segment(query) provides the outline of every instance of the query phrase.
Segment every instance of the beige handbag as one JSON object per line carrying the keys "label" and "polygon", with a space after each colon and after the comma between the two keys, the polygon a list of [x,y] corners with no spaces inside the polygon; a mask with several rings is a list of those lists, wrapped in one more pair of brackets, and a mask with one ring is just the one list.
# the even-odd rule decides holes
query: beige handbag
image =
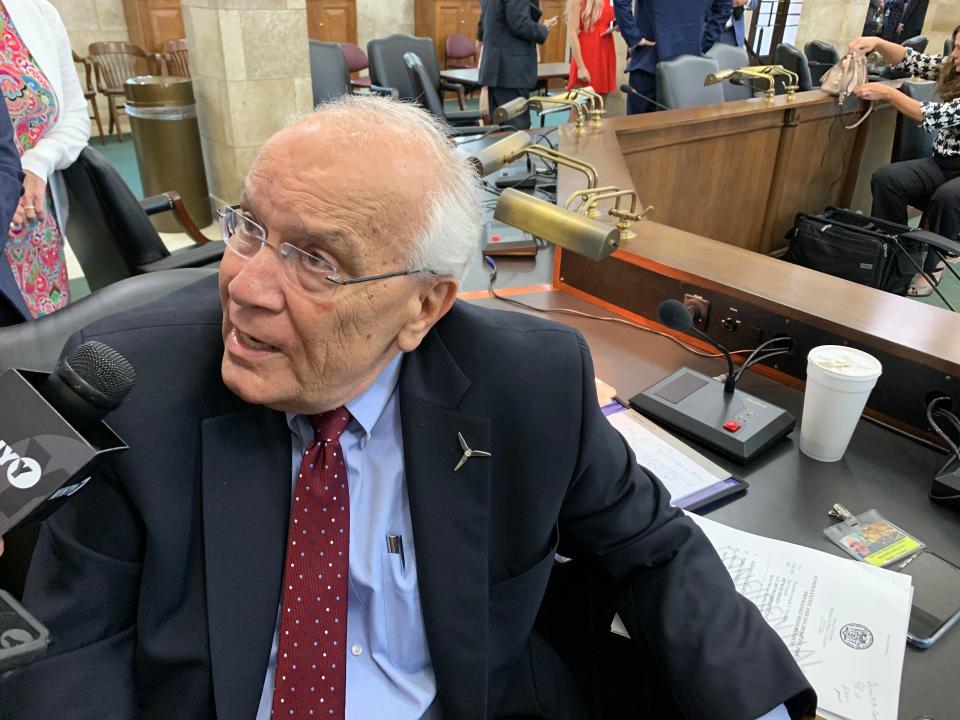
{"label": "beige handbag", "polygon": [[[866,56],[862,54],[848,53],[822,76],[820,89],[837,98],[838,106],[842,107],[854,88],[868,81]],[[861,118],[851,126],[844,126],[848,129],[856,128],[869,116],[873,108],[874,103],[870,102],[867,110]]]}

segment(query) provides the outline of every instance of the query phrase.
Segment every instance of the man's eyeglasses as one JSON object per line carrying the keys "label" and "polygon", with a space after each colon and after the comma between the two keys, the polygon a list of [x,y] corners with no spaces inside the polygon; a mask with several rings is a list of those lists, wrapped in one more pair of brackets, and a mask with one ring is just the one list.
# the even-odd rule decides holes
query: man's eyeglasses
{"label": "man's eyeglasses", "polygon": [[217,210],[222,237],[229,248],[245,260],[252,259],[265,245],[277,253],[282,265],[285,279],[296,288],[308,295],[319,297],[328,296],[336,287],[416,274],[438,274],[428,269],[420,269],[391,272],[357,278],[342,277],[337,268],[324,258],[285,242],[276,247],[267,243],[267,230],[243,213],[238,206],[222,206]]}

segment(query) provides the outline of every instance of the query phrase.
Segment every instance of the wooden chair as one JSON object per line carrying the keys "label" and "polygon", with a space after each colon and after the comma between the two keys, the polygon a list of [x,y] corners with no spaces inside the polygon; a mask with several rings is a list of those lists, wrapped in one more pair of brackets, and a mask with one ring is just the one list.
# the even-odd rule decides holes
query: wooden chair
{"label": "wooden chair", "polygon": [[[122,109],[124,96],[124,82],[131,77],[150,74],[156,59],[134,44],[126,42],[109,41],[91,43],[88,50],[95,72],[97,91],[107,98],[109,111],[109,135],[117,130],[118,141],[123,142],[119,124],[119,113]],[[118,97],[121,102],[117,103]]]}
{"label": "wooden chair", "polygon": [[161,56],[163,63],[165,74],[175,76],[190,78],[189,60],[189,56],[186,39],[177,39],[165,41]]}
{"label": "wooden chair", "polygon": [[72,55],[74,63],[79,65],[83,65],[84,69],[85,81],[83,91],[85,99],[90,103],[92,111],[91,119],[95,120],[101,144],[106,144],[102,126],[102,123],[96,98],[96,91],[93,85],[93,68],[92,63],[89,58],[82,57],[73,50]]}

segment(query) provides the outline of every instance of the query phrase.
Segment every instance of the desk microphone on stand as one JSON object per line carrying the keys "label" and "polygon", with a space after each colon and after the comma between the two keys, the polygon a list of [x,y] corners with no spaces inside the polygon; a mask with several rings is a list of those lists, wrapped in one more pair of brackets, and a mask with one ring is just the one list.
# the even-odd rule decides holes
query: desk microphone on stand
{"label": "desk microphone on stand", "polygon": [[658,307],[658,320],[667,327],[682,332],[691,331],[718,349],[726,359],[728,371],[723,383],[684,366],[630,399],[630,404],[634,409],[679,432],[684,434],[741,463],[746,463],[787,435],[795,425],[795,417],[785,410],[737,389],[732,357],[728,350],[694,326],[696,308],[672,299],[664,302]]}

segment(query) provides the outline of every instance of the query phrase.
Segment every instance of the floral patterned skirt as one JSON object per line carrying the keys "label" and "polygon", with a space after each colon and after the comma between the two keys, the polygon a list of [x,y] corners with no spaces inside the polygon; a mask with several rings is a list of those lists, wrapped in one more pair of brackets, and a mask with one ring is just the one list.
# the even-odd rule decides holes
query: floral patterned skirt
{"label": "floral patterned skirt", "polygon": [[69,288],[63,238],[52,209],[53,203],[48,188],[45,219],[32,224],[26,222],[20,231],[8,237],[4,253],[31,314],[35,319],[62,308],[69,302]]}

